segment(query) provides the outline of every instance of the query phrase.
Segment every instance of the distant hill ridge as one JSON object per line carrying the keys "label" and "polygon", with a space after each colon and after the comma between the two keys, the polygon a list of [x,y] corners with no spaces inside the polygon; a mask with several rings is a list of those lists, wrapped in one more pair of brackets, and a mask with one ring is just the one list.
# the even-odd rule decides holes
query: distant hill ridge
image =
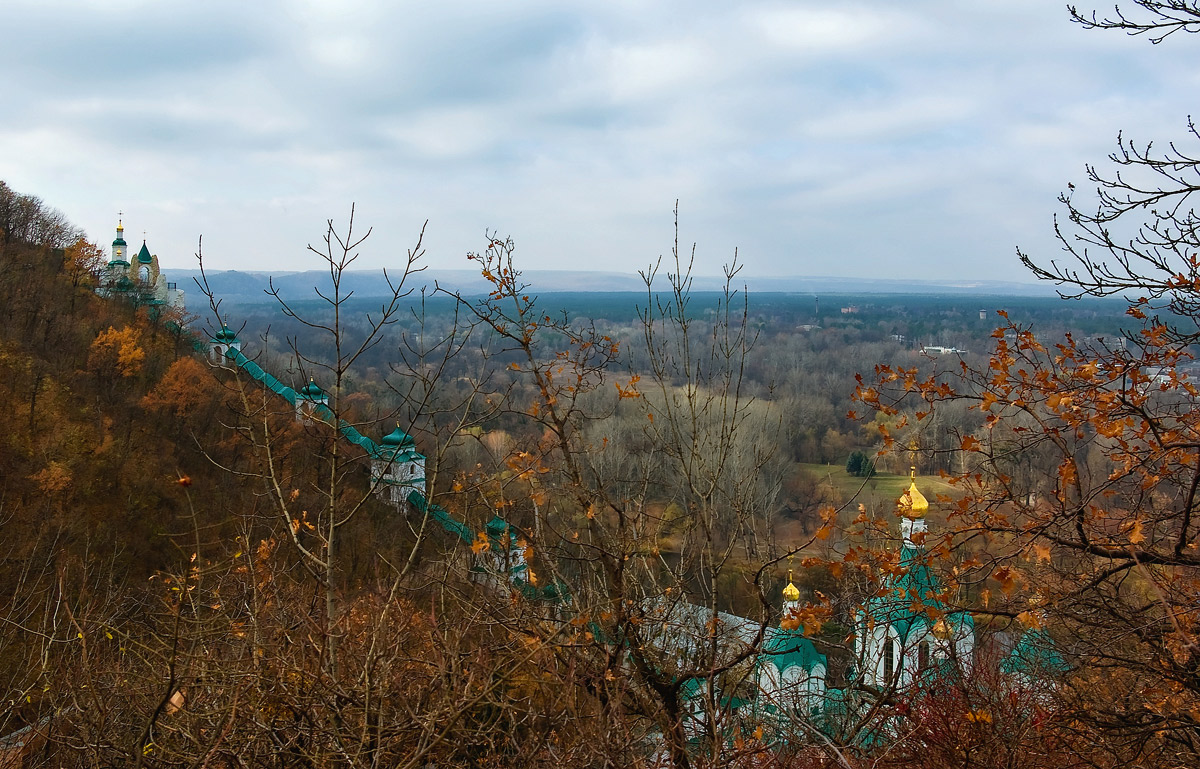
{"label": "distant hill ridge", "polygon": [[[1024,283],[1011,281],[961,280],[872,279],[788,276],[784,277],[748,277],[741,281],[752,292],[859,294],[864,293],[901,294],[1050,296],[1054,287],[1044,283]],[[208,271],[208,283],[217,296],[240,301],[266,300],[271,281],[284,299],[311,299],[314,287],[329,287],[329,273],[323,270],[296,272],[230,271]],[[570,292],[643,292],[646,286],[638,275],[606,272],[556,270],[529,270],[522,276],[536,293]],[[468,295],[481,295],[491,290],[489,284],[476,272],[469,270],[428,269],[410,278],[410,286],[433,288],[435,283],[446,289]],[[343,293],[353,291],[357,298],[382,297],[389,292],[381,269],[344,272],[342,282]],[[192,289],[200,271],[166,269],[167,278],[186,290]],[[723,279],[715,276],[697,276],[692,285],[693,291],[715,291],[722,289]],[[400,275],[392,273],[393,280]]]}

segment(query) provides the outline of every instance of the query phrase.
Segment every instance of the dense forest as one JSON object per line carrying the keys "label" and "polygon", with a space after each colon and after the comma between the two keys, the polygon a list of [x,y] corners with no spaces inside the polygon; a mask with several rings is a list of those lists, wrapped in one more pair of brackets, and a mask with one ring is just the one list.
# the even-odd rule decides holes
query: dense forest
{"label": "dense forest", "polygon": [[[107,256],[50,207],[0,185],[0,389],[9,404],[0,418],[0,518],[4,525],[0,653],[5,751],[32,766],[960,766],[1170,765],[1196,755],[1194,695],[1180,672],[1194,669],[1193,610],[1157,613],[1189,590],[1191,525],[1159,514],[1181,500],[1165,468],[1191,460],[1146,447],[1133,413],[1091,415],[1123,404],[1160,429],[1183,432],[1180,393],[1191,365],[1187,344],[1165,350],[1120,300],[918,296],[744,296],[733,266],[725,293],[691,292],[675,249],[641,295],[538,294],[522,282],[513,241],[489,236],[472,260],[495,290],[465,297],[422,287],[423,243],[400,249],[392,296],[368,300],[342,296],[337,283],[361,249],[385,248],[333,224],[312,250],[329,265],[332,284],[310,302],[231,305],[197,287],[189,313],[97,293]],[[899,571],[896,503],[913,467],[931,499],[929,563],[948,587],[938,602],[975,614],[980,664],[948,692],[856,684],[855,612]],[[734,654],[718,647],[716,620],[698,628],[667,620],[674,602],[802,630],[830,660],[829,681],[866,704],[833,727],[799,711],[756,722],[736,713],[765,636]],[[207,343],[226,321],[256,362],[290,386],[320,385],[335,417],[378,440],[400,425],[424,455],[427,494],[477,536],[456,544],[417,509],[398,511],[375,494],[367,456],[324,421],[306,419],[245,375],[205,362]],[[1011,688],[993,663],[1030,627],[1052,633],[1075,673],[1062,687]],[[516,590],[481,567],[505,541],[520,552],[530,590]],[[1057,529],[1083,497],[1091,507],[1081,549]],[[689,731],[688,685],[708,681],[705,728]],[[1152,565],[1105,593],[1108,566],[1126,557]],[[1114,380],[1144,393],[1167,378],[1156,401],[1110,397]],[[794,580],[803,606],[780,615],[780,589]],[[1150,548],[1181,525],[1175,563]],[[1120,674],[1112,691],[1097,691],[1098,659]],[[1101,617],[1122,637],[1102,659]],[[1046,613],[1070,597],[1073,612]]]}

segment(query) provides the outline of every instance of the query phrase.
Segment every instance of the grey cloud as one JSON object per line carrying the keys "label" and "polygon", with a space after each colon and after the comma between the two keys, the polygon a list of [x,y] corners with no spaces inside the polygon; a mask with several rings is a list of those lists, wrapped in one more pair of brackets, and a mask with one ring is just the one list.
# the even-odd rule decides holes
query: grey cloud
{"label": "grey cloud", "polygon": [[[1014,245],[1047,246],[1054,193],[1107,151],[1118,127],[1158,140],[1179,136],[1194,83],[1188,48],[1081,31],[1044,0],[864,2],[490,2],[397,3],[318,0],[261,3],[44,3],[27,0],[5,13],[26,34],[0,53],[17,109],[0,114],[0,177],[78,217],[95,238],[106,239],[112,208],[141,209],[164,239],[159,253],[190,255],[198,231],[211,232],[214,258],[246,243],[263,263],[303,246],[299,223],[319,224],[354,198],[400,233],[427,216],[451,267],[489,225],[514,234],[531,260],[600,259],[632,270],[669,243],[671,202],[678,197],[711,271],[739,245],[754,270],[821,274],[962,270],[1010,272]],[[79,167],[83,186],[61,169]]]}
{"label": "grey cloud", "polygon": [[264,18],[252,12],[247,20],[244,3],[233,7],[244,9],[232,14],[229,3],[150,3],[142,5],[78,5],[64,10],[61,5],[18,4],[6,11],[6,27],[22,30],[0,49],[0,64],[17,80],[30,79],[55,88],[55,93],[76,93],[99,87],[118,95],[139,84],[151,83],[167,75],[196,75],[208,71],[235,68],[250,59],[269,53],[272,36],[260,26]]}

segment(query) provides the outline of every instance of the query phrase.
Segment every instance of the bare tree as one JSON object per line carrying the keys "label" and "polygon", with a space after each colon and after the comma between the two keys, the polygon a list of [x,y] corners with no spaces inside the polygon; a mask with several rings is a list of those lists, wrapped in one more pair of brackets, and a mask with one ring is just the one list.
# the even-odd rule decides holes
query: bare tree
{"label": "bare tree", "polygon": [[[525,432],[536,441],[518,445],[511,478],[537,482],[521,488],[537,501],[525,519],[509,519],[521,528],[521,556],[528,561],[518,592],[540,600],[570,596],[568,617],[532,602],[519,628],[552,648],[575,671],[573,681],[596,698],[606,729],[627,736],[622,755],[645,755],[656,741],[674,767],[745,760],[756,748],[733,748],[724,742],[736,720],[729,697],[755,688],[754,661],[773,613],[763,590],[775,560],[764,560],[754,545],[777,509],[778,481],[764,480],[777,445],[779,414],[744,391],[745,366],[754,344],[745,298],[734,286],[736,263],[727,272],[729,283],[716,310],[702,321],[693,318],[690,260],[674,247],[661,292],[659,266],[646,270],[647,302],[641,318],[650,371],[617,374],[618,345],[591,324],[544,311],[515,266],[513,241],[491,238],[485,253],[472,255],[494,290],[480,301],[460,300],[499,341],[495,348],[530,386],[514,393],[506,408],[536,428]],[[749,620],[726,612],[736,602],[742,609],[757,604]],[[521,511],[502,496],[495,505],[511,513]],[[509,545],[489,538],[484,545],[505,551]]]}
{"label": "bare tree", "polygon": [[1200,5],[1193,0],[1132,0],[1131,5],[1140,11],[1140,15],[1129,14],[1115,5],[1112,16],[1102,15],[1096,12],[1079,11],[1075,5],[1069,5],[1068,10],[1072,19],[1088,29],[1120,30],[1128,34],[1146,36],[1156,45],[1177,32],[1200,32]]}

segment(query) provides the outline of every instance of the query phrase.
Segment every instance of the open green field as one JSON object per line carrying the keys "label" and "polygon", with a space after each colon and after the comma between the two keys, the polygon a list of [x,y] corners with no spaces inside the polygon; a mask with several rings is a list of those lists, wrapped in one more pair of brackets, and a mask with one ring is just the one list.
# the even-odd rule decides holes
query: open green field
{"label": "open green field", "polygon": [[[836,489],[843,500],[857,499],[867,505],[897,500],[910,483],[910,476],[880,472],[867,479],[849,475],[843,465],[832,465],[801,463],[800,467]],[[957,491],[939,476],[917,475],[915,479],[919,490],[927,497],[932,504],[936,504],[935,494],[957,495]]]}

